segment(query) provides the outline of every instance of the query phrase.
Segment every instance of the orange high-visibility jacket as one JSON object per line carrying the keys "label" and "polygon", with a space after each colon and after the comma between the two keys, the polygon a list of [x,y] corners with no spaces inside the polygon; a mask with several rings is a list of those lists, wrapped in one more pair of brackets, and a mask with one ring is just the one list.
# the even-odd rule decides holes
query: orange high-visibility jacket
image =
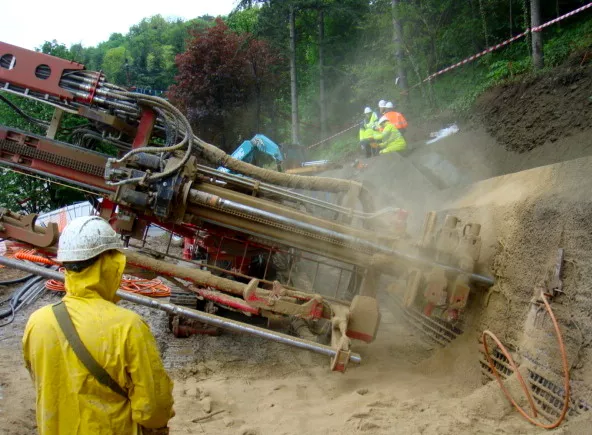
{"label": "orange high-visibility jacket", "polygon": [[398,112],[392,111],[390,111],[385,113],[385,115],[388,119],[390,123],[398,129],[403,129],[407,128],[408,124],[406,120],[402,114]]}

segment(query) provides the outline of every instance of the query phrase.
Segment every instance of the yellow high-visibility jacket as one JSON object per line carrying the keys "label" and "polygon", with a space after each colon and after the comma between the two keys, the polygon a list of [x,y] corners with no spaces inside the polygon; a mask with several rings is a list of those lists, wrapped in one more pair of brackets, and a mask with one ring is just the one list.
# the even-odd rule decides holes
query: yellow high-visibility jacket
{"label": "yellow high-visibility jacket", "polygon": [[383,154],[392,152],[401,151],[405,150],[407,145],[405,140],[397,128],[392,125],[388,120],[383,123],[383,132],[374,134],[374,140],[382,140],[380,154]]}
{"label": "yellow high-visibility jacket", "polygon": [[375,112],[372,112],[369,118],[365,117],[361,124],[359,134],[359,140],[372,139],[375,133],[374,129],[378,120],[378,118]]}
{"label": "yellow high-visibility jacket", "polygon": [[137,313],[117,306],[115,293],[119,286],[125,263],[125,256],[117,251],[107,251],[91,266],[80,272],[66,272],[66,295],[63,299],[75,327],[83,343],[93,357],[128,394],[129,401],[98,382],[77,357],[59,327],[51,306],[44,307],[31,314],[22,340],[25,363],[34,381],[37,394],[37,422],[39,435],[113,435],[135,435],[141,433],[140,426],[151,428],[165,427],[174,414],[172,392],[173,385],[163,366],[155,340],[148,326]]}

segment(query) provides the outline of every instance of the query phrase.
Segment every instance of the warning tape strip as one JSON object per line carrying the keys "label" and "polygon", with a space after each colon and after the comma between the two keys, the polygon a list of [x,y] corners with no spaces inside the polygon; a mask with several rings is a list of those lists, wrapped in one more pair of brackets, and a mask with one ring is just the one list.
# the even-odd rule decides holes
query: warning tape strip
{"label": "warning tape strip", "polygon": [[318,146],[325,142],[326,142],[332,139],[345,133],[346,132],[351,130],[359,126],[359,123],[357,123],[333,135],[318,142],[307,147],[307,150]]}
{"label": "warning tape strip", "polygon": [[591,2],[587,4],[570,12],[563,15],[547,22],[539,26],[532,28],[533,33],[534,32],[538,32],[545,28],[562,20],[583,11],[584,10],[589,8],[592,7],[592,2]]}
{"label": "warning tape strip", "polygon": [[[509,39],[488,48],[459,62],[445,68],[432,74],[419,83],[418,83],[408,89],[412,89],[419,86],[423,83],[430,81],[434,78],[460,66],[464,65],[487,54],[497,50],[527,35],[532,32],[539,32],[545,28],[592,7],[592,2],[591,2],[583,6],[561,16],[533,28],[528,28],[523,32]],[[357,123],[350,127],[339,132],[329,137],[307,147],[307,150],[314,148],[357,127]]]}
{"label": "warning tape strip", "polygon": [[420,83],[416,84],[412,88],[419,86],[422,83],[429,81],[438,76],[483,56],[507,45],[527,35],[532,32],[539,32],[543,29],[549,26],[592,7],[592,1],[590,3],[545,23],[532,29],[528,28],[523,32],[507,40],[488,48],[457,63],[447,67],[437,72],[432,74],[426,78]]}
{"label": "warning tape strip", "polygon": [[[494,51],[511,43],[512,42],[525,36],[530,32],[530,28],[526,31],[509,39],[487,49],[481,52],[471,56],[457,63],[443,69],[429,76],[420,83],[423,83],[429,81],[436,77],[449,71],[453,69],[466,64],[474,60]],[[414,87],[419,86],[417,83]]]}

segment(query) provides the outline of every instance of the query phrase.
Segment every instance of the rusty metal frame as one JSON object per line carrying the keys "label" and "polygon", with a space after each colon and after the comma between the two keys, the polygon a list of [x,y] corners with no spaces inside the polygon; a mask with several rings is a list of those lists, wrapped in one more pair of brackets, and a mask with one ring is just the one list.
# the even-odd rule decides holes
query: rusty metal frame
{"label": "rusty metal frame", "polygon": [[36,226],[37,214],[20,215],[12,212],[4,208],[0,208],[0,237],[5,238],[10,238],[43,248],[46,248],[53,245],[57,242],[59,235],[58,227],[56,223],[49,223],[46,228]]}
{"label": "rusty metal frame", "polygon": [[[15,60],[14,66],[10,69],[0,67],[0,82],[5,82],[10,84],[16,86],[45,94],[49,94],[62,100],[67,100],[71,101],[75,99],[74,95],[60,87],[60,81],[65,73],[72,71],[77,71],[84,70],[84,65],[41,53],[33,52],[4,42],[0,42],[0,58],[6,55],[10,55],[14,56]],[[41,66],[47,66],[50,70],[50,76],[46,79],[42,79],[36,76],[36,69]]]}

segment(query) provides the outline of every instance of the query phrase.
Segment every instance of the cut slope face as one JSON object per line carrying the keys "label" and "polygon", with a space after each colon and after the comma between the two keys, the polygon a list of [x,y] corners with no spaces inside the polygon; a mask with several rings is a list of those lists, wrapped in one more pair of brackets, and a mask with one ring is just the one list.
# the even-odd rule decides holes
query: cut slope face
{"label": "cut slope face", "polygon": [[520,82],[496,87],[484,93],[478,100],[476,107],[476,117],[491,135],[508,150],[522,152],[531,150],[549,142],[553,143],[566,137],[592,129],[592,64],[580,65],[583,56],[574,56],[566,66],[554,70],[543,77],[532,77]]}
{"label": "cut slope face", "polygon": [[592,331],[592,265],[592,179],[590,172],[592,156],[486,180],[466,187],[453,189],[443,192],[440,208],[442,215],[453,214],[465,222],[472,221],[482,224],[483,247],[481,257],[485,262],[482,272],[494,273],[497,281],[481,310],[480,320],[476,326],[478,330],[490,329],[507,344],[519,350],[523,364],[532,365],[543,371],[557,386],[562,384],[561,361],[551,321],[534,302],[540,292],[551,280],[558,250],[563,247],[565,256],[561,278],[564,284],[564,295],[558,297],[552,304],[564,336],[571,373],[573,395],[588,402],[592,403],[592,355],[587,344]]}

